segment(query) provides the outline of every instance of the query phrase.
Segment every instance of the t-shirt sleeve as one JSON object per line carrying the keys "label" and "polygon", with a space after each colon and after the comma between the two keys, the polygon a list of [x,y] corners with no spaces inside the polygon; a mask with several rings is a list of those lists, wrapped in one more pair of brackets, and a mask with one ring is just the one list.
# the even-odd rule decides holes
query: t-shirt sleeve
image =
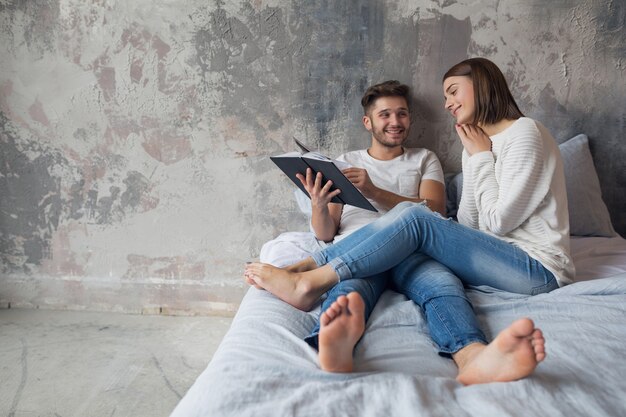
{"label": "t-shirt sleeve", "polygon": [[441,167],[441,163],[437,157],[434,152],[426,151],[426,156],[422,162],[422,180],[433,180],[445,184],[443,173],[443,169]]}
{"label": "t-shirt sleeve", "polygon": [[427,151],[427,154],[422,163],[422,180],[434,180],[439,182],[445,184],[444,176],[441,164],[438,158],[435,153],[431,151]]}

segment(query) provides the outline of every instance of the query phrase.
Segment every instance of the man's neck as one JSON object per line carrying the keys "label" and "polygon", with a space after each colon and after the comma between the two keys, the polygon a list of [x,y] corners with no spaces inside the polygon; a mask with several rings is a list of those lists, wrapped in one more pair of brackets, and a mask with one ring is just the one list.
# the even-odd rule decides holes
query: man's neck
{"label": "man's neck", "polygon": [[387,160],[391,160],[403,154],[405,149],[401,146],[388,147],[381,145],[377,142],[373,140],[372,146],[367,149],[368,154],[374,159],[386,161]]}

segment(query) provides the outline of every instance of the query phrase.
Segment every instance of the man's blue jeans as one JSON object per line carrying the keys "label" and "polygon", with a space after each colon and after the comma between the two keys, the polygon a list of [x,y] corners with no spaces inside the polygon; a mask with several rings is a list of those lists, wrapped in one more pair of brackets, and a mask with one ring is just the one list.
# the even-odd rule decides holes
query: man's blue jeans
{"label": "man's blue jeans", "polygon": [[[552,273],[516,246],[477,230],[466,227],[432,212],[422,204],[405,202],[399,204],[384,216],[340,241],[311,256],[319,266],[330,264],[337,273],[340,282],[329,294],[322,307],[327,307],[332,303],[331,296],[343,294],[344,281],[370,281],[372,276],[375,280],[390,279],[391,287],[404,294],[422,307],[432,337],[442,354],[450,354],[473,342],[485,342],[485,338],[479,327],[470,303],[465,294],[464,286],[486,286],[510,292],[532,295],[548,292],[559,287]],[[368,286],[373,291],[359,291],[365,284],[351,284],[365,299],[374,293],[375,297],[366,301],[366,309],[373,307],[385,286],[376,282]]]}

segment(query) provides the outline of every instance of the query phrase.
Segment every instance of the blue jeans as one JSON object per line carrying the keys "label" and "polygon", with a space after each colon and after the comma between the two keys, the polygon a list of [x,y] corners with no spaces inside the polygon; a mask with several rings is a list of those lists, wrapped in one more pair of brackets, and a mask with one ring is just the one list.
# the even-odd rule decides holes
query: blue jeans
{"label": "blue jeans", "polygon": [[[341,295],[346,295],[351,292],[355,291],[360,294],[364,301],[365,305],[365,321],[367,321],[379,298],[386,288],[389,278],[389,273],[382,273],[363,279],[346,280],[338,283],[330,290],[327,292],[325,300],[322,302],[320,314],[327,310],[334,301]],[[318,338],[320,327],[319,319],[312,331],[304,340],[315,349],[319,349],[318,342]]]}
{"label": "blue jeans", "polygon": [[532,295],[548,292],[559,287],[553,274],[519,248],[502,240],[477,230],[466,227],[432,212],[422,204],[405,202],[399,204],[380,219],[358,230],[342,240],[311,256],[318,266],[328,264],[333,267],[340,281],[361,280],[389,271],[392,285],[422,307],[433,339],[443,354],[453,353],[470,343],[484,340],[470,303],[465,294],[464,286],[486,286],[510,292]]}

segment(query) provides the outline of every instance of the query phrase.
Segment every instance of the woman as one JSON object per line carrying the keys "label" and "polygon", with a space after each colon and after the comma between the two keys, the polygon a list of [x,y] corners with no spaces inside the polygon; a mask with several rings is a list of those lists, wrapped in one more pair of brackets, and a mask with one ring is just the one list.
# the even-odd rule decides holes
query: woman
{"label": "woman", "polygon": [[[456,120],[456,131],[463,145],[463,194],[458,213],[459,223],[443,218],[419,204],[401,203],[386,215],[343,240],[286,269],[255,263],[246,268],[246,277],[287,302],[316,299],[339,280],[360,279],[392,268],[417,251],[429,268],[418,278],[406,279],[402,270],[393,270],[392,279],[395,286],[423,308],[430,332],[442,355],[451,355],[459,368],[458,380],[465,384],[515,380],[529,375],[545,357],[544,337],[531,320],[523,318],[514,322],[489,344],[478,325],[470,303],[464,295],[463,286],[487,286],[506,291],[532,295],[550,291],[571,280],[575,271],[569,253],[569,227],[563,167],[556,142],[541,124],[523,116],[512,96],[501,71],[487,59],[476,58],[466,60],[452,67],[443,77],[445,107]],[[352,292],[346,297],[341,297],[320,318],[322,327],[319,335],[320,360],[324,369],[350,371],[352,350],[362,333],[362,299]],[[433,268],[433,259],[439,267]]]}

